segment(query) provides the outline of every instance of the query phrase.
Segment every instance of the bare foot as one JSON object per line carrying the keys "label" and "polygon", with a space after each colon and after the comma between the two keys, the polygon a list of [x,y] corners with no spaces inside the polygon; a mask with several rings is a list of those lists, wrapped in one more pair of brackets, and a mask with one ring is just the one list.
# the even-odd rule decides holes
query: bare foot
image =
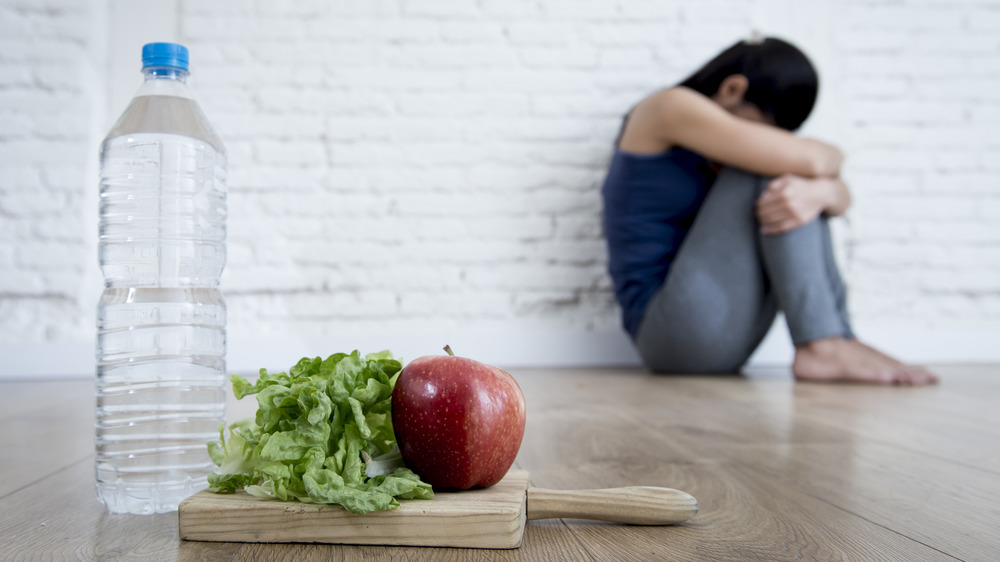
{"label": "bare foot", "polygon": [[792,369],[796,380],[812,382],[841,382],[886,385],[923,385],[934,384],[938,382],[937,376],[922,368],[905,364],[856,340],[834,337],[814,341],[797,347]]}

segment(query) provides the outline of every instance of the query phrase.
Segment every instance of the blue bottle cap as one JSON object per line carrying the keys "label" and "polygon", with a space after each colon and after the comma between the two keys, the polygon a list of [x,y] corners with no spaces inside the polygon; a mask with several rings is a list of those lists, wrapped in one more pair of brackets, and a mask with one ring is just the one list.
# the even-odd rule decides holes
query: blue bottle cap
{"label": "blue bottle cap", "polygon": [[174,43],[147,43],[142,50],[142,58],[143,68],[162,66],[177,68],[186,71],[188,70],[188,50],[185,46]]}

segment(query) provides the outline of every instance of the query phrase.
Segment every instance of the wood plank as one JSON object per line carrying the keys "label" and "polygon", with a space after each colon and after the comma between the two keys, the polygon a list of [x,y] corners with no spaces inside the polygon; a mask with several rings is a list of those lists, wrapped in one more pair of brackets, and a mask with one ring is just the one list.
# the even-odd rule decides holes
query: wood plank
{"label": "wood plank", "polygon": [[762,561],[787,560],[891,560],[905,562],[916,560],[954,560],[948,556],[899,534],[795,489],[783,486],[780,480],[762,476],[737,465],[708,464],[697,466],[702,484],[695,488],[697,494],[704,499],[702,513],[683,526],[651,528],[622,526],[594,525],[584,522],[570,522],[569,527],[595,560],[660,560],[683,559]]}
{"label": "wood plank", "polygon": [[249,543],[242,545],[235,560],[251,560],[255,561],[288,560],[298,562],[324,562],[330,560],[369,562],[405,560],[409,562],[465,562],[469,561],[492,562],[534,560],[592,560],[563,522],[556,520],[529,522],[521,547],[513,550],[448,548],[433,547],[363,546],[315,544]]}
{"label": "wood plank", "polygon": [[782,482],[786,488],[797,490],[919,542],[932,545],[939,551],[963,560],[990,560],[1000,553],[1000,479],[990,472],[973,469],[899,448],[871,443],[850,446],[796,445],[785,449],[753,447],[721,453],[760,477]]}
{"label": "wood plank", "polygon": [[176,514],[164,514],[145,516],[111,515],[97,499],[93,486],[93,461],[91,456],[0,499],[0,557],[13,560],[173,560],[186,553],[200,557],[210,554],[229,558],[239,547],[223,543],[195,551],[181,548],[176,529]]}
{"label": "wood plank", "polygon": [[245,542],[289,542],[461,547],[474,548],[517,548],[521,543],[526,518],[525,506],[530,477],[526,471],[512,471],[494,487],[457,492],[437,492],[433,499],[404,501],[395,509],[358,516],[336,506],[262,500],[244,493],[218,494],[202,491],[185,500],[179,507],[179,534],[185,540]]}
{"label": "wood plank", "polygon": [[[0,395],[0,425],[3,429],[3,452],[0,456],[0,497],[3,497],[44,477],[92,455],[94,451],[94,386],[91,381],[68,381],[16,382],[1,383],[3,391]],[[96,494],[92,485],[91,492]]]}

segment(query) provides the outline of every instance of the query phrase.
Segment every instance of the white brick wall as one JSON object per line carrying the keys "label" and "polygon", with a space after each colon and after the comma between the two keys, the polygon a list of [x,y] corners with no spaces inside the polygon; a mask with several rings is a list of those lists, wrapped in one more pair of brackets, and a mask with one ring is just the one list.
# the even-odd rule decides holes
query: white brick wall
{"label": "white brick wall", "polygon": [[95,111],[95,101],[102,96],[104,9],[95,2],[64,0],[6,0],[0,4],[0,338],[5,362],[21,343],[33,342],[71,342],[85,339],[93,330],[93,316],[83,309],[96,298],[88,281],[96,281],[95,253],[96,235],[92,218],[96,203],[96,183],[84,180],[97,172],[93,149],[103,115]]}
{"label": "white brick wall", "polygon": [[[856,205],[836,229],[855,322],[890,347],[938,361],[983,358],[982,345],[1000,332],[1000,161],[994,156],[1000,146],[1000,1],[597,0],[581,1],[506,0],[244,1],[0,0],[0,352],[18,359],[6,372],[89,372],[96,296],[96,146],[140,80],[138,44],[146,40],[178,40],[192,49],[192,87],[230,152],[230,258],[223,281],[230,310],[230,368],[283,367],[299,353],[320,354],[355,347],[391,347],[408,357],[437,350],[444,343],[499,363],[586,363],[635,360],[618,327],[618,314],[606,278],[598,190],[621,113],[644,94],[674,82],[752,28],[789,38],[815,58],[824,80],[820,103],[805,132],[844,146]],[[756,360],[786,360],[787,346],[777,332]],[[31,366],[29,353],[56,349],[64,360]],[[140,17],[155,6],[159,17]]]}

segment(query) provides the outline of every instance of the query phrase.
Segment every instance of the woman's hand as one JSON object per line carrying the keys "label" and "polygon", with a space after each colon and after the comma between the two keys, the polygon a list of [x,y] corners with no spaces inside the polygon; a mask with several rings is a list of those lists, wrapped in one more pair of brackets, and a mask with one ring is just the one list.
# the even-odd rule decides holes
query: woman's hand
{"label": "woman's hand", "polygon": [[800,227],[815,219],[822,213],[833,215],[843,214],[850,202],[850,198],[845,185],[839,179],[829,178],[807,178],[789,174],[785,174],[771,181],[765,191],[757,201],[756,210],[763,234],[771,235],[784,233]]}

